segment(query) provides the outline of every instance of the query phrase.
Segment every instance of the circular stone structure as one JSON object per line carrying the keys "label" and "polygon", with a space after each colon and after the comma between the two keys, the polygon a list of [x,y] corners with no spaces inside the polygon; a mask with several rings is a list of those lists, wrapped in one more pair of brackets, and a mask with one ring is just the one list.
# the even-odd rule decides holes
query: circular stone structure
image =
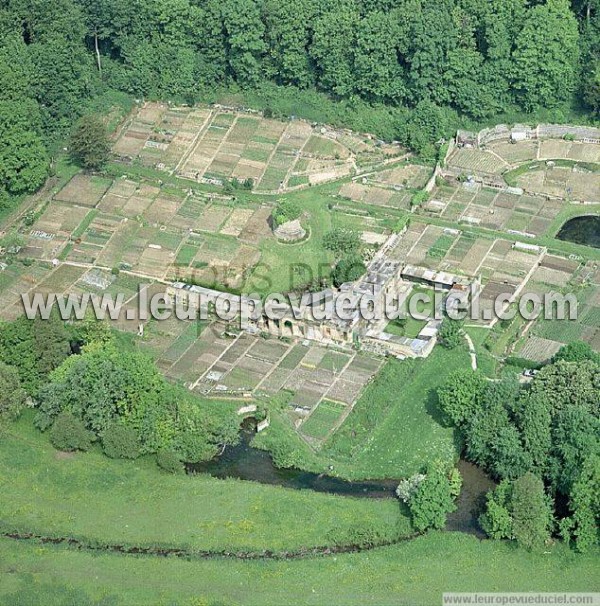
{"label": "circular stone structure", "polygon": [[276,228],[274,231],[275,236],[280,240],[286,242],[296,242],[306,238],[306,232],[298,219],[286,222]]}

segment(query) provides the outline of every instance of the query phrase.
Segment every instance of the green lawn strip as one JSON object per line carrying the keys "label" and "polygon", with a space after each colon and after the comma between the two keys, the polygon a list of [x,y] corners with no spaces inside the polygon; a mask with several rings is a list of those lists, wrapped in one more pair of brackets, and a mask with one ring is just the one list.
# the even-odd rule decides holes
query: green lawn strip
{"label": "green lawn strip", "polygon": [[317,408],[311,415],[308,420],[303,423],[301,430],[305,435],[320,439],[324,439],[340,417],[346,408],[342,405],[334,402],[322,401]]}
{"label": "green lawn strip", "polygon": [[443,259],[446,255],[456,238],[452,235],[442,234],[428,251],[427,253],[427,257],[433,259]]}
{"label": "green lawn strip", "polygon": [[[366,420],[373,416],[373,411],[365,410],[365,406],[373,408],[387,401],[390,412],[376,428],[368,433],[366,442],[352,465],[373,477],[405,477],[420,470],[432,459],[454,460],[458,456],[452,428],[443,427],[440,423],[440,415],[435,391],[452,371],[470,366],[466,349],[448,350],[438,346],[428,359],[415,361],[413,371],[400,372],[396,369],[404,363],[392,360],[368,389],[357,405],[362,405],[361,415],[363,419],[357,429],[363,428]],[[353,421],[352,412],[344,426],[345,432],[339,434],[338,443],[351,445],[354,440],[352,436]]]}
{"label": "green lawn strip", "polygon": [[483,344],[490,338],[491,330],[485,327],[465,326],[464,330],[471,338],[475,347],[477,356],[478,368],[482,373],[488,377],[493,378],[497,377],[498,367],[498,361]]}
{"label": "green lawn strip", "polygon": [[499,365],[497,360],[485,349],[481,349],[477,351],[477,357],[478,371],[482,372],[486,377],[492,378],[496,378],[498,374]]}
{"label": "green lawn strip", "polygon": [[292,175],[288,180],[288,187],[294,187],[302,185],[306,185],[309,183],[309,179],[307,176],[303,175]]}
{"label": "green lawn strip", "polygon": [[246,606],[279,606],[286,603],[321,605],[408,604],[412,606],[429,606],[442,603],[442,592],[589,592],[600,591],[597,572],[598,552],[583,555],[575,554],[558,543],[541,553],[531,553],[498,541],[482,541],[467,535],[437,532],[391,547],[361,553],[289,561],[226,561],[221,559],[187,561],[173,558],[137,557],[114,554],[93,554],[62,547],[0,539],[0,602],[7,604],[84,604],[99,603],[120,606],[136,604],[165,604],[183,606],[195,604],[242,604]]}
{"label": "green lawn strip", "polygon": [[87,214],[77,228],[72,232],[71,237],[72,239],[76,239],[82,236],[96,217],[98,213],[98,209],[91,209]]}
{"label": "green lawn strip", "polygon": [[75,537],[83,541],[140,546],[165,546],[195,550],[285,551],[327,545],[351,543],[356,533],[388,538],[411,534],[410,523],[395,500],[355,499],[305,491],[298,491],[236,480],[220,480],[201,475],[195,477],[167,475],[159,471],[151,458],[129,461],[112,460],[97,451],[60,456],[49,443],[47,438],[32,427],[27,418],[9,427],[0,442],[0,471],[2,498],[0,504],[0,518],[2,531],[30,532],[45,536]]}
{"label": "green lawn strip", "polygon": [[195,257],[198,251],[198,247],[188,244],[184,244],[180,249],[177,255],[176,264],[181,267],[188,267]]}
{"label": "green lawn strip", "polygon": [[507,355],[509,349],[518,339],[527,322],[519,313],[515,313],[514,319],[498,322],[493,329],[469,325],[465,326],[465,330],[472,340],[475,346],[478,360],[478,368],[488,377],[495,377],[497,374],[498,359]]}

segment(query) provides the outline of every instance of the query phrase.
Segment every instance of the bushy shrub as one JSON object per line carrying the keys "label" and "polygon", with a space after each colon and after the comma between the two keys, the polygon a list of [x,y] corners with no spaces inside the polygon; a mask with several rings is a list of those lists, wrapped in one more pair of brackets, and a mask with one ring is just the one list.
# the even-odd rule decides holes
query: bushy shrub
{"label": "bushy shrub", "polygon": [[404,503],[409,503],[412,498],[417,491],[421,483],[425,480],[426,476],[420,473],[418,473],[408,478],[401,480],[396,490],[397,497]]}
{"label": "bushy shrub", "polygon": [[352,282],[358,280],[366,271],[366,267],[362,259],[359,255],[351,255],[342,258],[336,265],[332,273],[333,284],[338,287],[347,282]]}
{"label": "bushy shrub", "polygon": [[163,470],[172,474],[180,474],[184,472],[184,467],[177,454],[170,450],[162,449],[157,452],[156,457],[157,465]]}
{"label": "bushy shrub", "polygon": [[594,351],[588,343],[581,341],[574,341],[562,347],[553,358],[553,363],[563,360],[569,362],[582,362],[587,360],[591,360],[597,363],[600,363],[600,355]]}
{"label": "bushy shrub", "polygon": [[413,524],[420,533],[430,529],[440,529],[445,526],[448,513],[456,510],[455,500],[459,493],[462,482],[459,472],[455,469],[448,470],[446,464],[438,460],[429,464],[424,478],[411,496],[409,506]]}
{"label": "bushy shrub", "polygon": [[50,432],[50,440],[54,447],[60,450],[69,452],[78,450],[83,451],[87,451],[91,446],[93,434],[86,429],[82,421],[78,419],[69,412],[62,412],[57,416]]}
{"label": "bushy shrub", "polygon": [[441,344],[448,349],[453,349],[459,346],[463,340],[463,325],[462,321],[456,320],[446,317],[443,321],[438,334]]}
{"label": "bushy shrub", "polygon": [[131,459],[135,459],[139,457],[141,447],[138,435],[134,429],[118,423],[112,423],[105,431],[102,438],[102,445],[105,454],[111,458]]}
{"label": "bushy shrub", "polygon": [[298,219],[301,215],[302,209],[298,203],[292,200],[281,200],[272,214],[274,226],[277,227],[287,222]]}
{"label": "bushy shrub", "polygon": [[360,248],[361,242],[359,233],[355,230],[342,228],[334,228],[334,229],[326,233],[323,239],[323,244],[324,248],[333,252],[336,256],[340,257],[344,255],[354,255]]}
{"label": "bushy shrub", "polygon": [[411,204],[411,207],[416,207],[420,206],[429,200],[429,194],[426,190],[422,190],[417,192],[412,196],[410,204]]}

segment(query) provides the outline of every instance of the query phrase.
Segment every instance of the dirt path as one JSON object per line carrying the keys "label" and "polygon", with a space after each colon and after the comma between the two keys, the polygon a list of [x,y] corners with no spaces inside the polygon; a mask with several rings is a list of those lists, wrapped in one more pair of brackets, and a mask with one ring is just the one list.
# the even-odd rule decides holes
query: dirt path
{"label": "dirt path", "polygon": [[465,338],[468,344],[469,348],[469,352],[471,359],[471,367],[475,372],[478,368],[477,356],[474,344],[470,336],[465,332]]}

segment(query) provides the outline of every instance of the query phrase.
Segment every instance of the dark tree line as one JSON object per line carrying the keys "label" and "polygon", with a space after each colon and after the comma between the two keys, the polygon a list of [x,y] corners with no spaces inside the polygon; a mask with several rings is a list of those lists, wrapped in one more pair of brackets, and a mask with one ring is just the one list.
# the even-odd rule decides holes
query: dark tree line
{"label": "dark tree line", "polygon": [[[322,91],[345,103],[365,103],[393,109],[406,108],[406,112],[395,113],[397,126],[385,131],[420,149],[441,135],[454,111],[476,121],[504,113],[583,105],[597,112],[600,108],[600,0],[494,0],[287,0],[63,0],[0,0],[0,134],[7,143],[0,153],[0,198],[37,189],[48,172],[48,148],[68,131],[98,93],[116,89],[137,96],[193,101],[218,86],[258,87],[268,83]],[[413,128],[407,129],[399,122],[408,122]]]}

